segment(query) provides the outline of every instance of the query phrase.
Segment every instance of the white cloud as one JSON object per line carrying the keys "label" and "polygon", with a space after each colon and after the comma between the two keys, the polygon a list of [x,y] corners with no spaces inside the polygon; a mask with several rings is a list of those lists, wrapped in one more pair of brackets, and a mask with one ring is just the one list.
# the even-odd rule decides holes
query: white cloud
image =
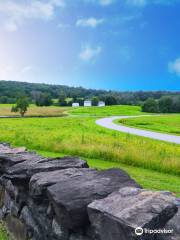
{"label": "white cloud", "polygon": [[97,19],[93,17],[86,19],[81,19],[77,20],[76,25],[76,26],[87,27],[95,28],[99,25],[104,23],[104,19]]}
{"label": "white cloud", "polygon": [[18,27],[25,23],[25,21],[35,19],[45,20],[49,20],[53,18],[55,11],[56,7],[63,7],[64,5],[64,0],[56,0],[40,1],[38,0],[22,2],[18,1],[9,0],[7,1],[1,1],[0,4],[0,13],[3,14],[3,15],[5,19],[4,26],[7,31],[15,31],[19,28]]}
{"label": "white cloud", "polygon": [[114,3],[115,2],[117,1],[115,0],[83,0],[86,2],[94,3],[98,4],[102,6],[108,6]]}
{"label": "white cloud", "polygon": [[168,66],[169,72],[174,73],[178,75],[180,78],[180,58],[178,58],[173,61],[169,62]]}
{"label": "white cloud", "polygon": [[98,55],[102,52],[102,47],[98,46],[98,47],[93,48],[89,46],[84,46],[82,49],[81,53],[79,55],[80,59],[86,62],[90,61],[94,61]]}

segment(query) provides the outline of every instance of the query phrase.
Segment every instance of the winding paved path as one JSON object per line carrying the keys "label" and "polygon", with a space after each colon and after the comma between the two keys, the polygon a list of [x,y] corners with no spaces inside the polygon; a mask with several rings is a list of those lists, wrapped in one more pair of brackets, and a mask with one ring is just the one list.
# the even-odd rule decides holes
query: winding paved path
{"label": "winding paved path", "polygon": [[153,139],[165,141],[173,143],[180,144],[180,136],[173,135],[162,133],[155,132],[147,130],[143,130],[130,127],[128,127],[118,124],[113,123],[114,120],[119,119],[132,118],[136,117],[149,116],[149,117],[152,115],[143,115],[139,116],[118,116],[108,117],[96,120],[96,124],[97,124],[103,127],[127,133],[145,137]]}

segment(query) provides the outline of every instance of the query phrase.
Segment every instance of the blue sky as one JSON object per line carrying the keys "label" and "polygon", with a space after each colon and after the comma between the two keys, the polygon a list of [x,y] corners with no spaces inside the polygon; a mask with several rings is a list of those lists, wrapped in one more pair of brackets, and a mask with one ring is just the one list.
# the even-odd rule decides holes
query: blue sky
{"label": "blue sky", "polygon": [[0,0],[0,79],[34,82],[39,82],[104,89],[129,90],[180,90],[180,35],[179,31],[180,27],[180,0],[45,0],[41,1],[35,0]]}

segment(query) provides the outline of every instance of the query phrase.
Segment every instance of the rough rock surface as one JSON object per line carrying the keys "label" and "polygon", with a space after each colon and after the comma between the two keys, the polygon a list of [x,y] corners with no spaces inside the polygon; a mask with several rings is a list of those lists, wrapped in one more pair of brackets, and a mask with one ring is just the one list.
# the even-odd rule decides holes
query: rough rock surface
{"label": "rough rock surface", "polygon": [[86,162],[78,158],[67,157],[61,158],[51,159],[41,158],[43,157],[36,158],[32,157],[32,159],[19,163],[11,167],[7,170],[7,174],[8,178],[15,179],[30,179],[33,174],[41,172],[54,171],[60,169],[64,169],[72,167],[73,168],[87,168],[88,166]]}
{"label": "rough rock surface", "polygon": [[[165,225],[165,227],[174,229],[174,234],[166,236],[162,235],[157,236],[151,235],[151,240],[179,240],[179,224],[180,220],[179,213],[175,214],[180,201],[168,193],[160,193],[142,190],[140,186],[125,172],[119,169],[112,169],[101,171],[94,169],[89,169],[85,161],[75,157],[68,157],[52,159],[45,158],[23,148],[12,148],[7,144],[0,144],[0,218],[4,220],[14,240],[107,240],[126,240],[135,239],[133,233],[135,226],[161,227]],[[143,236],[137,239],[147,239]]]}
{"label": "rough rock surface", "polygon": [[168,229],[172,229],[173,230],[173,234],[171,234],[167,236],[163,237],[165,236],[162,236],[162,240],[180,240],[180,199],[177,199],[176,202],[175,202],[178,208],[178,211],[176,215],[166,224],[166,228]]}
{"label": "rough rock surface", "polygon": [[30,193],[32,196],[33,197],[38,197],[42,196],[47,189],[47,187],[49,187],[56,184],[56,183],[65,181],[69,179],[73,180],[74,182],[74,178],[90,174],[92,174],[97,171],[92,169],[86,168],[67,168],[69,169],[60,170],[49,172],[44,172],[38,173],[32,176],[29,186],[30,186]]}
{"label": "rough rock surface", "polygon": [[48,188],[48,195],[52,202],[54,207],[57,219],[65,226],[71,229],[75,229],[82,226],[86,224],[88,220],[87,213],[87,205],[96,199],[100,199],[105,197],[114,191],[125,186],[129,186],[140,187],[135,181],[130,178],[128,174],[121,170],[117,169],[111,169],[103,171],[92,171],[85,173],[87,174],[73,175],[67,179],[60,175],[60,178],[58,183]]}
{"label": "rough rock surface", "polygon": [[[103,199],[95,201],[88,206],[88,210],[89,216],[91,223],[95,228],[97,233],[100,237],[100,239],[109,240],[119,240],[120,235],[122,240],[130,239],[136,239],[135,229],[139,227],[144,228],[152,229],[156,229],[163,228],[168,221],[168,220],[172,218],[177,211],[177,208],[173,202],[175,199],[172,195],[168,195],[158,192],[153,192],[141,189],[129,187],[125,187]],[[149,235],[143,234],[144,239],[151,239]]]}

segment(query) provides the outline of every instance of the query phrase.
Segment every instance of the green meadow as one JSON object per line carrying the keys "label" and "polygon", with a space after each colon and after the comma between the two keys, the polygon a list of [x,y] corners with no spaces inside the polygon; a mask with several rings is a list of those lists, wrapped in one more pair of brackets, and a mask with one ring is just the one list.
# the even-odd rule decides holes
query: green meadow
{"label": "green meadow", "polygon": [[68,113],[74,115],[87,116],[93,116],[97,117],[110,116],[129,115],[142,115],[141,108],[140,106],[118,105],[120,106],[115,106],[97,107],[85,107],[73,108],[69,109]]}
{"label": "green meadow", "polygon": [[[123,168],[144,187],[152,189],[163,190],[169,190],[174,192],[178,195],[180,195],[180,165],[180,150],[179,145],[149,139],[119,132],[103,128],[95,123],[96,119],[102,116],[125,115],[141,115],[140,107],[132,106],[113,106],[100,108],[95,107],[89,108],[59,108],[62,113],[66,112],[70,116],[64,117],[38,118],[26,118],[4,119],[0,119],[0,142],[9,142],[15,146],[25,146],[29,149],[37,151],[45,156],[55,156],[74,155],[79,156],[87,160],[90,166],[100,169],[115,167]],[[150,117],[149,120],[158,118],[156,117]],[[142,117],[144,120],[149,119],[146,117]],[[172,114],[171,119],[176,116]]]}
{"label": "green meadow", "polygon": [[145,129],[160,132],[178,135],[180,135],[180,114],[171,114],[173,115],[154,116],[148,117],[143,116],[145,117],[127,119],[123,119],[116,121],[122,124],[137,128]]}

